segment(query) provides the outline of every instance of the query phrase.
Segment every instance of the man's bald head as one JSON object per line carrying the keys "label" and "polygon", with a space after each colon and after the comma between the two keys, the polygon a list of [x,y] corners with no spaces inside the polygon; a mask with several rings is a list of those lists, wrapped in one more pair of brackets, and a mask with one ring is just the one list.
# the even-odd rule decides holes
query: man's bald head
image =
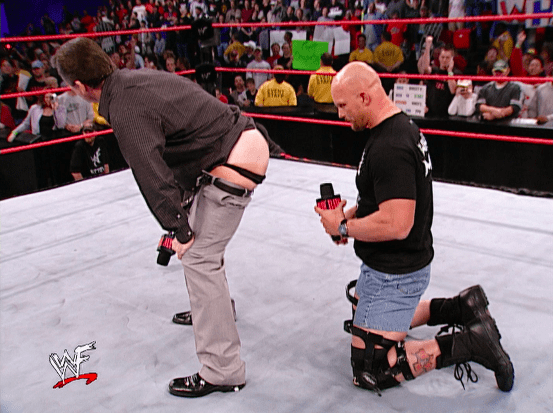
{"label": "man's bald head", "polygon": [[388,98],[382,86],[379,76],[370,66],[363,62],[351,62],[344,67],[334,78],[331,85],[331,93],[335,104],[338,109],[338,116],[351,123],[353,130],[358,131],[375,126],[387,117],[400,111]]}
{"label": "man's bald head", "polygon": [[364,62],[351,62],[344,67],[334,78],[332,83],[332,87],[344,87],[350,90],[361,91],[359,90],[369,91],[382,86],[380,79],[376,71]]}

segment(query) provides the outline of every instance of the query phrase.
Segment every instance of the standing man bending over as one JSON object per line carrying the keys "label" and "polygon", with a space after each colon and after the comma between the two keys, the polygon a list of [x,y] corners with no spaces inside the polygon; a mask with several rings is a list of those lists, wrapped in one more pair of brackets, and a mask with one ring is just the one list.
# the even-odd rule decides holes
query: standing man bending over
{"label": "standing man bending over", "polygon": [[254,189],[264,178],[269,158],[268,142],[249,118],[242,116],[237,107],[224,104],[204,91],[200,86],[185,78],[161,71],[143,70],[116,70],[110,59],[94,41],[84,38],[76,38],[64,44],[55,55],[55,64],[64,81],[79,95],[92,102],[99,102],[99,112],[112,126],[122,152],[150,209],[163,228],[176,234],[171,246],[183,264],[190,299],[197,354],[202,366],[198,374],[170,381],[169,391],[176,396],[197,397],[216,391],[239,391],[245,384],[245,365],[240,356],[240,342],[235,322],[223,263],[225,248],[236,230]]}
{"label": "standing man bending over", "polygon": [[[433,211],[431,163],[425,138],[407,116],[389,100],[375,71],[364,63],[354,62],[346,65],[332,81],[332,95],[340,117],[351,123],[353,130],[360,132],[367,141],[358,170],[356,182],[359,193],[356,206],[344,212],[345,200],[334,211],[315,208],[327,233],[341,237],[337,244],[345,244],[348,237],[354,238],[355,253],[362,259],[361,273],[357,282],[354,303],[351,357],[355,385],[378,392],[437,368],[474,361],[495,372],[498,387],[505,392],[511,390],[514,378],[513,366],[499,342],[500,337],[494,321],[487,310],[487,300],[480,286],[469,287],[454,298],[419,302],[430,280],[430,264],[434,255],[431,230]],[[463,326],[461,332],[439,336],[432,340],[404,342],[409,328],[424,324],[433,325],[446,324]]]}

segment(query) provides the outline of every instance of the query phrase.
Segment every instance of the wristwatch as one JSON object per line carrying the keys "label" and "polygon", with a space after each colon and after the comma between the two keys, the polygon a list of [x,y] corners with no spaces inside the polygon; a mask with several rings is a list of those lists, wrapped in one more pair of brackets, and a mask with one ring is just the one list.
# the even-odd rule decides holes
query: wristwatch
{"label": "wristwatch", "polygon": [[348,232],[347,223],[347,219],[343,219],[340,223],[339,228],[338,226],[338,231],[341,237],[345,238],[349,237]]}

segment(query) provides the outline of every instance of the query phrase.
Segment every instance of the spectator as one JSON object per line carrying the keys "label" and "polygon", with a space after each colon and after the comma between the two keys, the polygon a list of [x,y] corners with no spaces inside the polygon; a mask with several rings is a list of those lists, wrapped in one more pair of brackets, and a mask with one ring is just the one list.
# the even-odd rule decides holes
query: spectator
{"label": "spectator", "polygon": [[277,64],[278,59],[282,57],[280,54],[280,44],[276,42],[271,45],[271,55],[267,60],[267,61],[273,69],[276,64]]}
{"label": "spectator", "polygon": [[329,16],[329,8],[325,6],[326,7],[322,7],[321,12],[321,16],[318,17],[317,22],[327,22],[332,21],[334,20],[330,17]]}
{"label": "spectator", "polygon": [[[408,84],[409,82],[409,78],[405,77],[399,77],[395,80],[394,84]],[[394,91],[395,87],[391,88],[388,94],[389,99],[393,101],[394,101]],[[407,74],[407,71],[404,69],[402,69],[398,71],[398,74]]]}
{"label": "spectator", "polygon": [[282,57],[278,58],[277,61],[277,65],[281,65],[284,69],[288,70],[292,69],[293,58],[292,53],[291,47],[289,43],[285,42],[286,43],[283,43],[281,47],[282,51]]}
{"label": "spectator", "polygon": [[[19,82],[19,75],[16,73],[17,69],[14,62],[11,59],[5,58],[1,60],[1,69],[2,77],[0,89],[0,94],[10,94],[19,92],[18,88]],[[17,98],[10,99],[2,99],[3,104],[4,102],[9,107],[11,115],[16,119],[23,119],[26,115],[26,111],[17,109]]]}
{"label": "spectator", "polygon": [[56,24],[49,16],[47,12],[41,19],[41,22],[44,32],[45,35],[53,35],[57,34],[56,31]]}
{"label": "spectator", "polygon": [[[228,27],[220,27],[215,29],[216,35],[219,39],[219,43],[217,47],[217,54],[220,58],[224,58],[224,53],[226,49],[229,45],[231,41],[231,29]],[[225,23],[225,16],[222,14],[218,14],[217,19],[218,23],[221,24]]]}
{"label": "spectator", "polygon": [[517,117],[522,108],[521,95],[520,87],[516,83],[508,81],[509,67],[507,62],[499,59],[495,64],[493,70],[493,75],[497,80],[488,83],[479,91],[476,106],[477,111],[480,113],[482,119],[490,121],[493,120]]}
{"label": "spectator", "polygon": [[552,76],[553,74],[553,42],[544,42],[542,45],[541,54],[540,52],[540,57],[542,57],[544,64],[544,68],[546,76]]}
{"label": "spectator", "polygon": [[547,82],[538,86],[534,95],[529,104],[528,111],[528,117],[537,119],[538,124],[543,124],[553,120],[553,82]]}
{"label": "spectator", "polygon": [[[255,101],[255,106],[261,107],[276,106],[297,106],[297,100],[295,90],[289,83],[285,81],[285,74],[275,74],[274,78],[264,83],[258,90]],[[273,69],[278,70],[285,70],[282,66],[278,65]]]}
{"label": "spectator", "polygon": [[102,138],[92,136],[77,141],[73,150],[70,163],[70,171],[75,181],[83,180],[82,179],[109,173],[109,163],[108,152]]}
{"label": "spectator", "polygon": [[138,34],[138,41],[137,43],[139,48],[139,52],[142,56],[152,52],[152,37],[150,32],[146,31],[148,29],[147,22],[143,20],[140,23],[140,29],[145,31]]}
{"label": "spectator", "polygon": [[116,68],[121,69],[125,67],[124,61],[123,60],[119,52],[112,52],[114,53],[110,54],[110,57]]}
{"label": "spectator", "polygon": [[316,103],[333,103],[331,92],[330,92],[333,76],[328,74],[334,74],[337,72],[332,68],[333,60],[331,53],[325,52],[321,57],[321,67],[315,72],[323,74],[314,74],[310,76],[309,83],[307,91],[309,96],[313,98]]}
{"label": "spectator", "polygon": [[156,39],[154,45],[154,53],[158,58],[158,59],[162,56],[165,51],[165,49],[166,45],[165,40],[160,32],[157,32],[155,36],[156,36]]}
{"label": "spectator", "polygon": [[[383,25],[377,24],[365,24],[364,29],[364,33],[366,37],[366,43],[369,49],[374,50],[380,43],[381,36],[383,31]],[[385,16],[376,8],[376,1],[372,1],[369,5],[366,13],[363,18],[364,21],[379,20]]]}
{"label": "spectator", "polygon": [[337,0],[331,0],[329,7],[328,17],[335,20],[342,20],[345,14],[345,9],[344,5]]}
{"label": "spectator", "polygon": [[[449,9],[448,18],[465,18],[465,0],[449,0]],[[464,29],[464,23],[460,21],[455,22],[449,22],[448,27],[450,31],[454,32],[459,29]]]}
{"label": "spectator", "polygon": [[238,59],[245,53],[246,49],[244,45],[239,41],[237,33],[233,33],[231,36],[232,42],[231,40],[231,44],[225,49],[224,56],[228,59],[229,54],[233,51],[236,51]]}
{"label": "spectator", "polygon": [[[389,23],[386,27],[386,31],[390,33],[391,37],[391,42],[397,46],[401,48],[405,35],[406,30],[407,32],[407,24],[400,22],[396,23]],[[391,16],[392,19],[399,19],[400,17],[398,12],[394,11]]]}
{"label": "spectator", "polygon": [[[434,40],[435,39],[439,39],[441,35],[443,27],[442,23],[429,23],[425,24],[419,24],[419,31],[417,36],[419,36],[418,41],[417,52],[421,52],[425,45],[425,40],[428,36],[432,36]],[[431,19],[435,16],[431,13],[429,8],[425,6],[420,6],[420,17],[423,18]]]}
{"label": "spectator", "polygon": [[[114,23],[107,17],[105,12],[103,12],[100,19],[94,29],[95,32],[110,32],[114,30]],[[114,53],[116,45],[115,44],[115,39],[111,36],[105,36],[101,38],[101,46],[104,51],[109,54]]]}
{"label": "spectator", "polygon": [[302,11],[305,21],[309,21],[313,20],[313,11],[308,0],[300,0],[300,8]]}
{"label": "spectator", "polygon": [[136,13],[136,17],[138,21],[138,22],[145,21],[146,15],[146,6],[142,4],[141,0],[136,0],[136,4],[132,9],[132,13]]}
{"label": "spectator", "polygon": [[[427,115],[431,117],[448,117],[448,108],[455,94],[456,88],[456,80],[450,80],[446,81],[440,80],[428,80],[427,85],[426,101],[427,103]],[[418,62],[418,70],[420,74],[445,75],[461,74],[458,70],[454,69],[454,48],[450,45],[446,46],[441,49],[438,60],[439,66],[431,66],[430,61],[430,56],[433,38],[429,35],[426,40],[425,50]]]}
{"label": "spectator", "polygon": [[478,95],[473,92],[472,84],[471,80],[458,80],[454,98],[449,106],[448,111],[449,115],[454,116],[461,116],[468,117],[474,115],[476,102]]}
{"label": "spectator", "polygon": [[[175,64],[176,66],[176,72],[187,71],[191,69],[192,68],[190,63],[186,57],[178,57]],[[183,75],[186,76],[192,76],[190,75]]]}
{"label": "spectator", "polygon": [[[237,50],[233,50],[229,55],[229,61],[224,63],[223,67],[230,68],[242,68],[244,67],[240,61],[238,57],[239,55]],[[234,85],[235,75],[234,73],[226,71],[222,73],[222,84],[223,90],[228,90]]]}
{"label": "spectator", "polygon": [[268,21],[273,23],[276,22],[281,22],[285,14],[285,8],[283,7],[282,0],[276,0],[276,2],[271,9],[268,14]]}
{"label": "spectator", "polygon": [[165,69],[167,72],[174,73],[176,72],[176,64],[175,57],[173,56],[168,56],[165,62]]}
{"label": "spectator", "polygon": [[[405,0],[404,15],[402,17],[408,19],[421,18],[420,7],[420,0]],[[417,43],[420,41],[417,37],[420,30],[419,24],[409,24],[405,33],[405,35],[408,39],[410,44]]]}
{"label": "spectator", "polygon": [[393,18],[394,14],[397,13],[397,18],[403,17],[403,11],[406,6],[405,5],[405,1],[403,0],[390,0],[386,8],[385,15],[387,19]]}
{"label": "spectator", "polygon": [[357,37],[357,43],[358,47],[350,53],[349,60],[350,62],[355,61],[362,61],[368,64],[373,64],[374,60],[373,54],[370,49],[366,48],[366,36],[363,34],[359,34]]}
{"label": "spectator", "polygon": [[[22,92],[24,91],[28,92],[42,90],[46,87],[46,76],[44,68],[44,64],[39,60],[35,60],[32,64],[32,76],[29,80],[25,89],[26,90],[19,90]],[[25,98],[29,107],[37,102],[37,96],[30,96]]]}
{"label": "spectator", "polygon": [[246,81],[246,99],[244,102],[244,106],[247,107],[251,107],[255,105],[255,98],[257,94],[257,88],[255,82],[253,78],[247,78]]}
{"label": "spectator", "polygon": [[[322,8],[320,1],[321,0],[314,0],[313,3],[313,9],[311,15],[311,21],[319,21],[319,18],[323,15]],[[328,8],[327,10],[327,15],[328,13]]]}
{"label": "spectator", "polygon": [[246,93],[246,89],[244,79],[241,75],[236,75],[234,79],[234,83],[235,89],[231,92],[230,96],[235,104],[240,107],[244,107],[244,103],[247,99]]}
{"label": "spectator", "polygon": [[44,71],[46,78],[53,77],[55,78],[59,86],[60,83],[61,85],[61,78],[55,68],[51,67],[50,63],[50,59],[44,52],[40,57],[40,61],[43,63]]}
{"label": "spectator", "polygon": [[478,64],[477,69],[477,75],[492,76],[493,67],[496,61],[499,60],[499,53],[498,49],[494,46],[490,46],[486,53],[484,60]]}
{"label": "spectator", "polygon": [[281,21],[284,22],[294,22],[298,21],[298,20],[295,14],[295,10],[294,7],[290,6],[288,6],[284,15],[283,16]]}
{"label": "spectator", "polygon": [[240,41],[245,45],[251,41],[253,41],[254,35],[254,30],[252,27],[243,25],[243,20],[244,19],[240,18],[236,21],[239,25],[239,28],[238,33]]}
{"label": "spectator", "polygon": [[222,93],[220,89],[216,88],[215,89],[215,97],[222,102],[228,104],[229,102],[228,98],[223,94]]}
{"label": "spectator", "polygon": [[284,40],[286,44],[287,42],[289,46],[292,47],[292,43],[293,33],[289,31],[286,31],[284,35]]}
{"label": "spectator", "polygon": [[241,17],[241,12],[238,8],[235,0],[230,0],[230,7],[226,13],[225,18],[225,22],[230,24],[231,20],[231,16],[235,21],[239,21]]}
{"label": "spectator", "polygon": [[529,49],[526,53],[522,54],[522,46],[526,38],[526,33],[522,31],[517,34],[517,40],[509,61],[511,72],[515,77],[534,76],[532,77],[541,76],[545,76],[544,65],[543,59],[535,54],[535,49]]}
{"label": "spectator", "polygon": [[244,2],[244,6],[241,10],[241,13],[242,21],[246,23],[250,21],[252,17],[254,10],[251,4],[250,0],[245,0]]}
{"label": "spectator", "polygon": [[84,26],[84,31],[89,33],[93,32],[95,26],[95,22],[93,17],[88,14],[87,10],[83,10],[83,16],[81,19],[81,24],[83,28]]}
{"label": "spectator", "polygon": [[58,97],[58,103],[66,109],[66,122],[64,126],[66,130],[73,134],[80,133],[85,127],[92,127],[94,116],[92,105],[79,96],[71,89]]}
{"label": "spectator", "polygon": [[14,119],[11,113],[10,107],[6,105],[2,102],[0,100],[0,129],[5,129],[9,132],[11,132],[16,127]]}
{"label": "spectator", "polygon": [[[261,69],[270,70],[271,68],[270,64],[266,61],[262,59],[262,51],[260,46],[255,46],[254,53],[254,60],[250,62],[247,66],[248,69]],[[272,76],[268,73],[256,73],[246,72],[246,78],[253,78],[257,89],[266,81]]]}
{"label": "spectator", "polygon": [[31,106],[27,116],[20,125],[15,128],[7,138],[8,142],[12,142],[19,133],[29,130],[35,135],[40,135],[47,140],[52,138],[55,130],[64,128],[66,121],[66,109],[53,100],[53,94],[47,93],[47,94],[38,96],[37,103]]}
{"label": "spectator", "polygon": [[[521,77],[536,77],[545,76],[543,59],[535,54],[535,49],[529,49],[524,55],[522,52],[522,45],[527,37],[523,30],[517,34],[517,40],[509,61],[511,72],[514,76]],[[522,108],[519,117],[523,118],[527,118],[529,105],[535,94],[538,84],[534,84],[521,82],[516,82],[521,89],[522,95]]]}
{"label": "spectator", "polygon": [[499,53],[499,60],[509,61],[514,45],[513,39],[505,23],[499,22],[496,26],[495,32],[500,33],[494,41],[493,40],[492,46],[496,47]]}
{"label": "spectator", "polygon": [[252,61],[254,60],[254,51],[256,47],[256,46],[255,42],[251,41],[247,41],[249,42],[244,43],[245,51],[241,56],[240,59],[241,63],[245,68]]}
{"label": "spectator", "polygon": [[382,33],[382,43],[374,50],[374,65],[379,71],[392,72],[399,68],[404,60],[403,53],[400,48],[391,42],[391,37],[390,33],[386,31]]}

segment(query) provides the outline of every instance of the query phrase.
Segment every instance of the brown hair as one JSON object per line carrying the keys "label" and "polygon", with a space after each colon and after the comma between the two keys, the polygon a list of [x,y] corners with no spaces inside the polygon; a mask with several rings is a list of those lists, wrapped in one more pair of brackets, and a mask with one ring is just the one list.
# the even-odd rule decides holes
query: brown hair
{"label": "brown hair", "polygon": [[115,67],[111,59],[96,42],[87,38],[80,37],[71,40],[63,44],[56,53],[53,59],[53,64],[62,78],[69,86],[73,86],[76,80],[80,81],[84,85],[94,88],[98,88],[107,77],[115,71]]}

